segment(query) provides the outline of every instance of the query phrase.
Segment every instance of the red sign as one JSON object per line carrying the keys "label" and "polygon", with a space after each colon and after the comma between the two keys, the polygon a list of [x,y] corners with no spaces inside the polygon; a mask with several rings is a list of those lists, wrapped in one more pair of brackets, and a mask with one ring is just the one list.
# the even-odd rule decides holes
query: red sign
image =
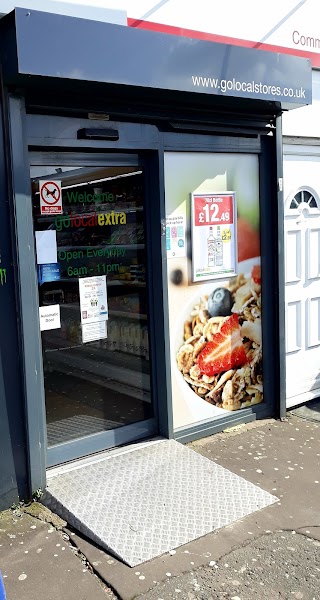
{"label": "red sign", "polygon": [[233,196],[226,194],[208,194],[204,195],[193,195],[194,207],[194,226],[203,226],[223,224],[233,224],[234,220],[233,209]]}
{"label": "red sign", "polygon": [[63,210],[62,209],[61,181],[43,181],[43,180],[39,182],[40,190],[40,206],[41,214],[62,214]]}

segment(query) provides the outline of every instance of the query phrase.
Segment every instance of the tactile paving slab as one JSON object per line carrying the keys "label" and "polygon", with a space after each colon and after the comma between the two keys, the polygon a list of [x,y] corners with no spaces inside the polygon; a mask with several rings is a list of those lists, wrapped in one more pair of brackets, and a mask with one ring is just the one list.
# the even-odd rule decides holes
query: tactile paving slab
{"label": "tactile paving slab", "polygon": [[158,556],[233,522],[278,500],[274,496],[176,441],[167,440],[139,449],[107,458],[95,463],[81,467],[49,479],[48,486],[42,502],[66,520],[74,527],[105,549],[112,553],[130,566],[135,566]]}

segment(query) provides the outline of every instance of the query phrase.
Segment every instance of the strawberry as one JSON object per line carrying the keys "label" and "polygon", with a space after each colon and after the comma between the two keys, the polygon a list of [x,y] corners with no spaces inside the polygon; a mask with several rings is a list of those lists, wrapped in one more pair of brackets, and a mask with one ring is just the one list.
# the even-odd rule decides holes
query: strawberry
{"label": "strawberry", "polygon": [[252,270],[251,276],[254,282],[259,285],[261,284],[261,270],[260,265],[255,265]]}
{"label": "strawberry", "polygon": [[223,324],[219,332],[215,334],[213,341],[207,343],[205,347],[199,355],[198,360],[198,365],[202,374],[212,376],[244,365],[247,359],[240,332],[240,327],[237,314],[232,314]]}

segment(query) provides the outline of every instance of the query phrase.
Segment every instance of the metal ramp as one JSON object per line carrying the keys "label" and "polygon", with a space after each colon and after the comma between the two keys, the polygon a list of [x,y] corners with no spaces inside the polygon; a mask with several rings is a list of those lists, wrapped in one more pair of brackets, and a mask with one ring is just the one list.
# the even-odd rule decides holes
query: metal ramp
{"label": "metal ramp", "polygon": [[277,501],[276,497],[174,440],[162,440],[155,444],[102,459],[92,464],[77,467],[49,479],[43,503],[94,542],[132,567],[156,557],[248,515]]}

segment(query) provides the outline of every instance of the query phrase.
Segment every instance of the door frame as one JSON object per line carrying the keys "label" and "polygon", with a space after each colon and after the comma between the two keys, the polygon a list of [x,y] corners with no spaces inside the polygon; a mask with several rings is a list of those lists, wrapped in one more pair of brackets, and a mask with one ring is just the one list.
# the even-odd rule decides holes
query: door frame
{"label": "door frame", "polygon": [[[169,345],[164,332],[168,330],[167,281],[165,242],[161,224],[165,218],[162,152],[152,138],[149,125],[140,125],[140,140],[135,139],[115,148],[115,144],[98,142],[94,148],[95,152],[89,152],[80,141],[67,151],[65,147],[35,146],[30,147],[30,137],[27,131],[25,104],[23,98],[9,94],[7,98],[7,112],[8,124],[7,137],[10,153],[11,196],[13,200],[15,236],[17,248],[18,300],[23,362],[30,489],[32,493],[46,486],[46,467],[99,452],[115,445],[121,445],[159,433],[166,438],[173,437]],[[149,331],[151,340],[162,340],[157,344],[150,342],[151,388],[153,392],[154,418],[107,432],[95,434],[51,448],[47,451],[44,383],[38,308],[38,286],[36,274],[30,176],[30,149],[33,153],[33,163],[54,164],[53,159],[72,167],[74,163],[81,166],[81,160],[85,160],[87,166],[98,166],[111,160],[121,160],[121,164],[137,163],[136,156],[145,173],[145,193],[149,199],[150,210],[146,211],[146,233],[148,240],[146,247],[149,282],[148,290],[149,312]],[[122,122],[121,127],[126,133],[130,126]],[[123,135],[124,140],[129,136]]]}
{"label": "door frame", "polygon": [[[307,138],[297,138],[285,136],[283,140],[284,144],[283,149],[284,164],[289,161],[303,161],[309,158],[314,159],[320,159],[320,149],[319,145],[312,145],[311,140]],[[299,213],[298,211],[294,213],[290,212],[290,203],[294,196],[299,192],[305,190],[313,194],[319,205],[319,193],[313,184],[309,186],[309,182],[304,183],[304,179],[300,177],[300,184],[297,183],[295,186],[289,185],[286,179],[286,169],[284,168],[285,172],[284,183],[284,189],[285,193],[283,205],[284,207],[284,230],[286,234],[286,227],[290,220],[295,220]],[[318,398],[320,394],[320,388],[318,388],[300,391],[293,395],[288,396],[288,391],[286,388],[286,409],[289,410],[295,407]],[[287,343],[286,346],[286,368],[288,373],[288,377],[290,376],[288,363],[291,352],[287,353]],[[285,295],[290,287],[285,278]],[[314,218],[319,219],[320,213],[313,213]],[[303,336],[307,336],[306,325],[303,329]],[[285,262],[287,259],[287,250],[285,246]],[[286,322],[286,335],[289,326]],[[286,314],[288,301],[286,297]],[[304,245],[306,246],[306,241],[304,238]],[[307,310],[305,306],[304,310],[305,314]],[[301,263],[305,263],[305,260]]]}
{"label": "door frame", "polygon": [[[162,360],[160,355],[150,357],[150,383],[152,403],[155,417],[113,429],[88,435],[82,438],[68,441],[47,448],[47,455],[46,464],[48,468],[106,450],[133,442],[138,440],[156,435],[158,431],[158,409],[159,404],[157,396],[157,379],[154,372],[154,365],[160,365]],[[106,153],[100,149],[98,153],[73,152],[29,152],[29,166],[55,166],[70,167],[75,166],[80,167],[105,167],[112,166],[127,167],[142,167],[144,175],[144,196],[149,199],[149,190],[147,173],[149,166],[149,160],[140,154]],[[156,247],[159,242],[159,231],[157,239],[149,234],[149,228],[152,224],[156,212],[149,209],[159,203],[145,201],[145,241],[146,264],[148,276],[147,292],[148,296],[148,325],[150,350],[155,348],[154,328],[152,326],[156,319],[154,312],[155,308],[152,275],[157,270],[153,268],[153,260],[151,249],[157,254],[160,250]],[[42,402],[45,402],[45,392],[43,386],[42,395]]]}
{"label": "door frame", "polygon": [[[37,285],[34,272],[30,275],[30,266],[35,264],[34,255],[33,226],[30,197],[31,193],[28,150],[44,152],[86,152],[93,156],[101,151],[107,153],[142,154],[149,166],[146,172],[152,206],[149,227],[151,241],[160,239],[160,243],[152,245],[150,252],[154,297],[154,321],[152,325],[161,361],[154,361],[156,387],[159,400],[158,407],[159,434],[168,438],[174,437],[184,442],[215,433],[228,426],[254,419],[256,415],[271,416],[275,407],[282,417],[285,409],[284,297],[282,157],[281,116],[277,117],[276,134],[268,138],[266,127],[247,137],[239,135],[239,128],[228,135],[224,134],[225,118],[221,122],[220,131],[173,131],[151,123],[112,121],[112,131],[118,129],[119,139],[115,141],[96,139],[80,140],[78,134],[81,127],[110,128],[111,122],[91,121],[74,113],[67,116],[26,113],[24,97],[7,94],[8,146],[11,152],[11,174],[18,256],[18,278],[20,301],[22,352],[25,362],[25,390],[30,469],[30,491],[45,487],[44,402],[40,407],[42,372],[42,360],[39,355],[39,342],[30,344],[27,336],[34,333],[34,322],[38,320]],[[264,347],[265,392],[269,400],[268,404],[243,409],[240,415],[231,415],[217,423],[203,422],[194,426],[173,432],[168,305],[168,291],[165,228],[164,151],[256,153],[260,155],[260,193],[262,261],[264,273],[264,293],[265,309],[262,316]],[[30,210],[25,211],[28,198]]]}

